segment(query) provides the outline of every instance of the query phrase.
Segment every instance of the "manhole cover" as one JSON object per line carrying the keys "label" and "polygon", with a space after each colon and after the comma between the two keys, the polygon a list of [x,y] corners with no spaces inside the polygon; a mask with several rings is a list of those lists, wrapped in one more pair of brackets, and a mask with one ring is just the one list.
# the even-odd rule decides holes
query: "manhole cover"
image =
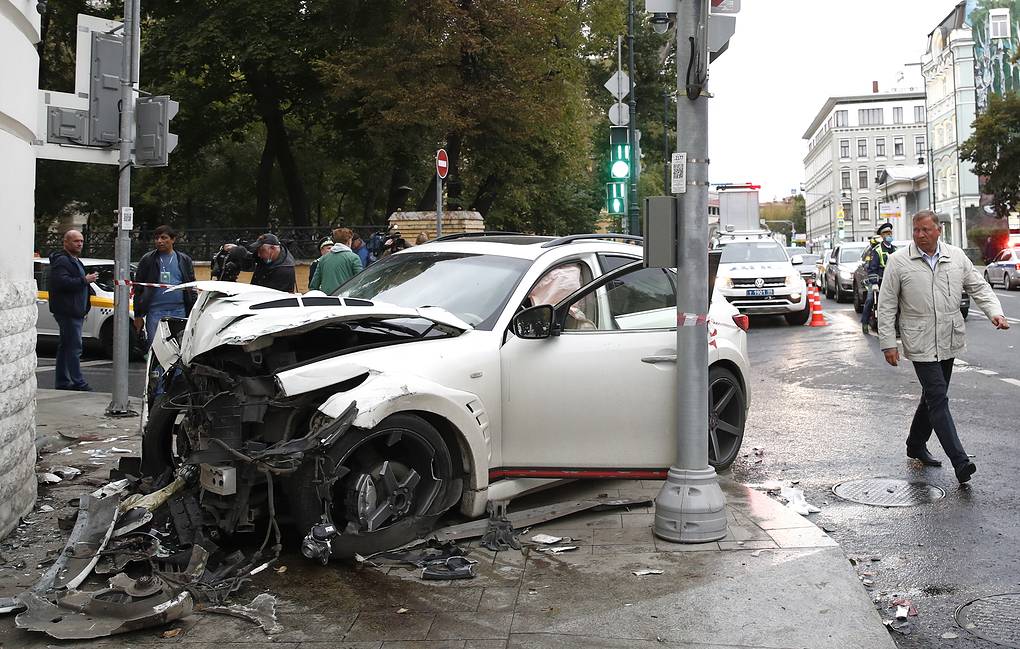
{"label": "manhole cover", "polygon": [[1020,649],[1020,593],[1012,593],[992,596],[974,600],[960,607],[956,613],[956,622],[970,633],[998,645]]}
{"label": "manhole cover", "polygon": [[945,496],[945,491],[938,487],[919,482],[911,482],[896,479],[870,478],[869,479],[851,480],[836,484],[832,489],[835,495],[847,500],[864,504],[888,507],[912,506],[930,503]]}

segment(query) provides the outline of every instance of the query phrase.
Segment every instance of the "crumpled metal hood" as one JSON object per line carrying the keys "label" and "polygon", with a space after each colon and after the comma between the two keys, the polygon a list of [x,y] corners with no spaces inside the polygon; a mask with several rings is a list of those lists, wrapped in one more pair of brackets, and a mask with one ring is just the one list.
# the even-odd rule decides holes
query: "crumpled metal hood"
{"label": "crumpled metal hood", "polygon": [[[191,283],[176,288],[193,287],[201,292],[190,315],[181,346],[182,360],[186,363],[205,352],[223,345],[244,345],[256,342],[261,338],[283,335],[295,335],[331,323],[369,319],[406,317],[426,319],[461,332],[471,329],[470,325],[453,314],[439,307],[404,307],[358,299],[332,298],[317,290],[303,295],[286,293],[267,288],[232,282],[209,281]],[[323,300],[337,300],[333,305],[322,305]],[[280,300],[294,300],[291,306]]]}

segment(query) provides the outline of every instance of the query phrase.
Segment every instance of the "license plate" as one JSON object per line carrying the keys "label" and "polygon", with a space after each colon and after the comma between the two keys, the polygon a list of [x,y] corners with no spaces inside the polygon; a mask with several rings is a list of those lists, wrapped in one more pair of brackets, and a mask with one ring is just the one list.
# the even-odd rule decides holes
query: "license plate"
{"label": "license plate", "polygon": [[774,295],[774,289],[750,289],[746,292],[748,297],[769,296]]}

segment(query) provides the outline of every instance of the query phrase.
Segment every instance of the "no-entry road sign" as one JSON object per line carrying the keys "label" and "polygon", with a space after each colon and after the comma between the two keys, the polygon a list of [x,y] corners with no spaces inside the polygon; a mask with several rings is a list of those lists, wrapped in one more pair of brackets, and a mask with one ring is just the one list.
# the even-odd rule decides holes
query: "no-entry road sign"
{"label": "no-entry road sign", "polygon": [[438,149],[436,156],[436,172],[441,179],[446,179],[449,169],[449,164],[448,155],[445,149]]}

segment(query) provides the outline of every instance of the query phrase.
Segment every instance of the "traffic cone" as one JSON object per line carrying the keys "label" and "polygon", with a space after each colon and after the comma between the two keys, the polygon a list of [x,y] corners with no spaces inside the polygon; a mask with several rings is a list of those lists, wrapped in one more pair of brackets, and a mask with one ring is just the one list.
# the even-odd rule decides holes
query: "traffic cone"
{"label": "traffic cone", "polygon": [[820,295],[817,286],[809,285],[809,298],[811,305],[811,320],[809,324],[810,327],[818,327],[829,326],[824,316]]}

